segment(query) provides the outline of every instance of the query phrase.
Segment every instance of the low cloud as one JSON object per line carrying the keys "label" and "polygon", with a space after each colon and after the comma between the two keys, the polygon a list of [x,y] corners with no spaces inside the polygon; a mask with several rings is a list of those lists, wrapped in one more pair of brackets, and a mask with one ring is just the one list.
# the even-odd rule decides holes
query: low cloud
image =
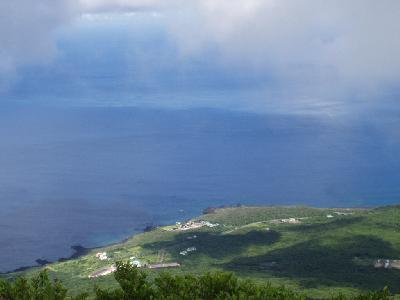
{"label": "low cloud", "polygon": [[47,63],[58,53],[54,37],[56,29],[69,23],[83,15],[116,14],[130,12],[156,12],[162,16],[162,22],[169,39],[176,44],[182,56],[200,56],[210,49],[219,55],[222,64],[229,66],[236,66],[272,74],[279,80],[312,89],[345,90],[361,90],[367,88],[379,90],[398,84],[400,76],[400,38],[398,34],[400,30],[400,2],[396,0],[356,0],[352,1],[338,0],[198,0],[95,0],[63,1],[39,0],[34,2],[26,0],[16,0],[0,3],[0,77],[10,77],[20,65],[35,63]]}
{"label": "low cloud", "polygon": [[139,11],[150,11],[163,9],[168,6],[170,1],[150,0],[80,0],[79,4],[82,11],[89,13],[111,13]]}
{"label": "low cloud", "polygon": [[17,68],[29,64],[41,64],[50,62],[57,52],[57,48],[55,44],[55,30],[61,25],[68,23],[77,14],[77,8],[68,1],[38,0],[39,1],[22,0],[0,1],[0,87],[8,84],[17,74]]}
{"label": "low cloud", "polygon": [[194,53],[212,45],[220,50],[228,63],[251,65],[256,68],[269,69],[285,78],[304,78],[304,75],[322,79],[328,77],[349,86],[382,83],[386,84],[397,83],[400,77],[400,35],[400,2],[388,0],[384,1],[362,0],[351,1],[331,0],[318,1],[310,0],[293,1],[289,0],[252,0],[240,1],[218,0],[199,0],[183,6],[180,11],[171,13],[169,21],[171,32],[177,39],[184,53]]}

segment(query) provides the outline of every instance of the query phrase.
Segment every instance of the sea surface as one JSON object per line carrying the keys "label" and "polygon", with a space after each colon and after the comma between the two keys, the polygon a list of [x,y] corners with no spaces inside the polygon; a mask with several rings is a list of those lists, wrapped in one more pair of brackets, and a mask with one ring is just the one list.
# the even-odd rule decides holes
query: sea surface
{"label": "sea surface", "polygon": [[400,203],[400,160],[399,117],[384,115],[361,120],[353,119],[340,120],[306,115],[261,114],[205,109],[189,109],[89,108],[5,107],[0,112],[0,271],[7,271],[23,266],[34,265],[37,258],[53,261],[72,254],[71,246],[78,244],[89,248],[119,241],[140,231],[147,225],[173,223],[200,214],[204,207],[228,204],[274,205],[291,204],[337,207],[373,206]]}

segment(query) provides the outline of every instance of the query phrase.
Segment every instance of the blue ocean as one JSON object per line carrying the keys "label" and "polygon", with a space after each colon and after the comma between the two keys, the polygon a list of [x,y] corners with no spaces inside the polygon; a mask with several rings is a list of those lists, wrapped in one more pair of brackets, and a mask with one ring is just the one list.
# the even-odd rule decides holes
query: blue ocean
{"label": "blue ocean", "polygon": [[400,203],[400,141],[398,131],[400,120],[387,114],[359,120],[332,120],[320,116],[237,112],[219,109],[163,109],[112,107],[51,107],[5,106],[0,113],[0,271],[7,271],[24,266],[34,265],[36,259],[54,260],[72,255],[71,245],[94,247],[119,241],[141,231],[145,226],[173,223],[200,214],[204,207],[239,203],[249,205],[308,205],[320,207],[362,207]]}

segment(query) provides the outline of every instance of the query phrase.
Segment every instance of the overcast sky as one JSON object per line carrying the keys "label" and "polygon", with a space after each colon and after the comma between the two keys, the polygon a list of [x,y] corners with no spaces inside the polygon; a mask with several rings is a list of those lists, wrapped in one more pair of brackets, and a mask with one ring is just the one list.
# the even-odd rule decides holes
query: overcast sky
{"label": "overcast sky", "polygon": [[[295,106],[302,101],[322,106],[337,102],[346,103],[356,98],[365,100],[366,106],[381,100],[389,95],[396,94],[400,76],[400,1],[394,0],[334,0],[126,0],[6,0],[0,2],[0,88],[3,93],[17,93],[23,81],[27,86],[33,67],[48,75],[43,78],[52,78],[52,73],[70,69],[73,61],[92,60],[85,70],[75,70],[74,76],[80,79],[80,88],[87,88],[91,84],[81,82],[87,69],[104,74],[103,68],[112,66],[114,61],[120,61],[119,82],[140,89],[152,82],[167,89],[177,89],[179,85],[212,87],[216,91],[221,84],[221,89],[234,85],[254,90],[256,100],[247,99],[248,103],[234,104],[252,107],[255,101],[257,106],[272,99]],[[175,81],[158,79],[168,77],[168,71],[175,74]],[[201,105],[201,95],[187,99]],[[40,93],[41,89],[37,82],[31,83]],[[116,91],[111,84],[110,91]],[[85,94],[90,97],[91,90]]]}

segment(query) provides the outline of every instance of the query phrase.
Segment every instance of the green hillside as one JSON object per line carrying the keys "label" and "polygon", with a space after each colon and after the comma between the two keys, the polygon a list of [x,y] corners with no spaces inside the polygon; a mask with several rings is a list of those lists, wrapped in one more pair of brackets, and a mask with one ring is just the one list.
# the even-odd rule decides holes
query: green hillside
{"label": "green hillside", "polygon": [[[116,287],[116,281],[112,275],[90,278],[110,267],[117,261],[131,261],[141,264],[151,279],[164,270],[147,268],[162,263],[179,263],[179,267],[167,269],[172,274],[192,273],[201,274],[211,271],[230,271],[242,278],[250,278],[260,283],[268,281],[277,286],[282,285],[316,298],[325,298],[342,293],[349,295],[355,295],[366,290],[379,290],[387,285],[393,293],[400,293],[400,243],[400,207],[388,207],[373,209],[320,209],[304,207],[239,207],[211,210],[212,213],[196,218],[193,224],[162,227],[136,236],[123,243],[100,249],[96,249],[77,259],[53,264],[46,266],[51,276],[60,279],[73,295],[83,291],[92,292],[95,284],[104,287]],[[38,272],[40,268],[29,270],[21,274],[30,276]],[[106,252],[106,260],[101,260],[95,256],[100,252]],[[7,277],[13,277],[20,274],[11,274]]]}

